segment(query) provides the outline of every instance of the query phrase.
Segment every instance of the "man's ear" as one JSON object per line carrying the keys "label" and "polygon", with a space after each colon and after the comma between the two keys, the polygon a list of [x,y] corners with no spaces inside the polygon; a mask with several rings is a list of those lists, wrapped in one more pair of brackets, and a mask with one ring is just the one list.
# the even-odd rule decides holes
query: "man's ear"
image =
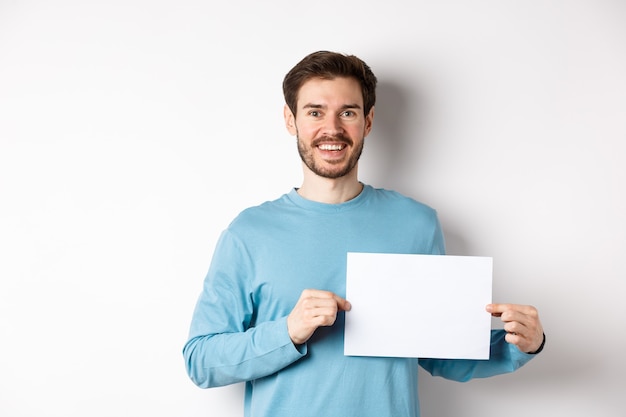
{"label": "man's ear", "polygon": [[290,108],[286,105],[284,107],[284,118],[286,127],[288,131],[292,136],[296,135],[297,131],[295,123],[295,117],[292,112]]}
{"label": "man's ear", "polygon": [[371,131],[373,125],[374,113],[374,107],[372,107],[369,112],[365,119],[364,133],[364,137],[368,135]]}

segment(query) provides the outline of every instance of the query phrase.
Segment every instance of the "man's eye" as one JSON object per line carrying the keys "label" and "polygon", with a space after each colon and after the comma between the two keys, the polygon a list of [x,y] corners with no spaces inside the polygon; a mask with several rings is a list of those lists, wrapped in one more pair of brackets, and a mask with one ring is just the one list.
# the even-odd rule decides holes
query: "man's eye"
{"label": "man's eye", "polygon": [[350,117],[354,116],[355,113],[353,111],[349,110],[345,111],[341,114],[345,117]]}
{"label": "man's eye", "polygon": [[309,114],[314,117],[318,117],[320,116],[320,112],[318,111],[310,111]]}

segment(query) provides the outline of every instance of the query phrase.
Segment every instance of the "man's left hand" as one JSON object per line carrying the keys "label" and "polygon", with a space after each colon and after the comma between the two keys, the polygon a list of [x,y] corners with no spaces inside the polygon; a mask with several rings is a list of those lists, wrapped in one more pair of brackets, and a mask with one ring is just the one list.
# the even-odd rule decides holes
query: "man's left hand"
{"label": "man's left hand", "polygon": [[500,317],[504,324],[504,329],[507,333],[504,339],[509,343],[516,345],[520,351],[527,353],[536,353],[542,344],[544,335],[543,328],[540,321],[538,312],[536,308],[528,305],[508,304],[488,304],[485,309],[495,317]]}

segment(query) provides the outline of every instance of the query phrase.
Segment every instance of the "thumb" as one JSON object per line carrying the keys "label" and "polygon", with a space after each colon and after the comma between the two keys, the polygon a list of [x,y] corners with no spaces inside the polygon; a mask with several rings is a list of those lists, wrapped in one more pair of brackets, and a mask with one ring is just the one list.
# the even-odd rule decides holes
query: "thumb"
{"label": "thumb", "polygon": [[347,311],[351,310],[351,303],[345,299],[341,297],[337,296],[336,298],[337,304],[339,309],[343,311]]}

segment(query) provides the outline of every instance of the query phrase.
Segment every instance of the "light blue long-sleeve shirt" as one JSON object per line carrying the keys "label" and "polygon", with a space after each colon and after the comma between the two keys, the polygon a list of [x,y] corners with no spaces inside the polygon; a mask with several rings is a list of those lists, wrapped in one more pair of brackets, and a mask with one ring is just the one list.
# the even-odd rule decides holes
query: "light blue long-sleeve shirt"
{"label": "light blue long-sleeve shirt", "polygon": [[325,204],[304,199],[294,190],[278,199],[243,211],[221,235],[192,318],[189,339],[183,349],[187,372],[194,383],[203,388],[246,382],[244,413],[246,417],[340,416],[373,417],[419,417],[417,391],[418,365],[434,375],[460,381],[514,371],[533,357],[504,342],[504,331],[493,331],[490,361],[401,358],[352,357],[343,355],[344,313],[340,313],[334,326],[318,328],[306,345],[294,346],[288,334],[286,319],[305,288],[325,289],[345,297],[347,252],[360,252],[444,254],[444,240],[435,211],[429,207],[392,191],[366,186],[356,198],[341,204]]}

